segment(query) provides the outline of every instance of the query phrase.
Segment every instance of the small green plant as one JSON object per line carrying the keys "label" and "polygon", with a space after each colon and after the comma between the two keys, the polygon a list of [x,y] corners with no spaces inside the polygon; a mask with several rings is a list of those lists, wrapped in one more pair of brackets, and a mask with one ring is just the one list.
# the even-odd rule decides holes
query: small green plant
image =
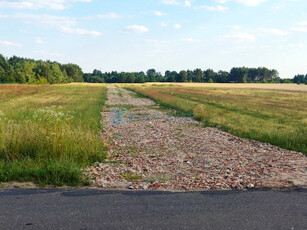
{"label": "small green plant", "polygon": [[159,181],[166,182],[170,180],[171,179],[170,176],[166,175],[161,176],[159,177]]}
{"label": "small green plant", "polygon": [[123,177],[127,180],[129,181],[138,180],[141,178],[140,175],[139,175],[135,173],[123,173],[122,176]]}
{"label": "small green plant", "polygon": [[131,155],[135,157],[137,157],[139,155],[138,148],[136,147],[130,147],[128,150]]}
{"label": "small green plant", "polygon": [[150,177],[149,180],[150,183],[154,183],[156,180],[156,178],[154,177]]}

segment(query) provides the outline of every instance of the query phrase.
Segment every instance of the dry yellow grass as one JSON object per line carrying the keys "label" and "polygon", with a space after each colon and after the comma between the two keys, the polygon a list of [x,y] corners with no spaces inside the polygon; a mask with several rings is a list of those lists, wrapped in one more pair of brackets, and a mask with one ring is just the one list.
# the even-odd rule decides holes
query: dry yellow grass
{"label": "dry yellow grass", "polygon": [[195,117],[204,122],[204,124],[211,126],[218,126],[234,135],[271,143],[278,146],[289,149],[307,153],[307,125],[306,121],[307,113],[307,85],[283,84],[217,84],[195,83],[178,83],[170,84],[152,83],[150,84],[141,84],[127,85],[125,86],[139,93],[149,97],[166,106],[184,111],[193,112]]}
{"label": "dry yellow grass", "polygon": [[252,89],[275,90],[296,91],[302,91],[307,92],[307,85],[303,85],[303,84],[299,85],[295,84],[266,84],[254,83],[248,84],[244,83],[240,84],[222,83],[145,83],[145,85],[170,85],[175,86],[190,87],[194,87],[215,88],[237,88]]}

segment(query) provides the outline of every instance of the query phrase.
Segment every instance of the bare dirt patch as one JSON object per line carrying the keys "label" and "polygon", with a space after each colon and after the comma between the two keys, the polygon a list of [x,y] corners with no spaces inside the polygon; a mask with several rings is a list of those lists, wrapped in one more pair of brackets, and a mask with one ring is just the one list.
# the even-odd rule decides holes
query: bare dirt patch
{"label": "bare dirt patch", "polygon": [[[289,188],[297,186],[307,187],[307,159],[303,154],[278,148],[272,145],[248,140],[234,136],[215,128],[204,128],[202,124],[185,115],[178,117],[170,116],[170,111],[161,111],[155,103],[149,99],[137,98],[135,94],[124,89],[113,86],[109,86],[108,92],[109,96],[107,103],[108,107],[113,106],[115,110],[106,107],[102,114],[103,137],[108,146],[108,159],[103,163],[98,163],[88,168],[86,174],[92,179],[93,185],[97,187],[119,189],[168,190],[181,190],[185,191],[202,190],[224,190],[267,187],[276,188]],[[120,106],[130,105],[129,109]]]}
{"label": "bare dirt patch", "polygon": [[35,184],[36,183],[30,182],[20,182],[12,181],[14,182],[9,182],[1,183],[0,185],[0,189],[15,189],[13,188],[28,189],[38,188],[40,187]]}

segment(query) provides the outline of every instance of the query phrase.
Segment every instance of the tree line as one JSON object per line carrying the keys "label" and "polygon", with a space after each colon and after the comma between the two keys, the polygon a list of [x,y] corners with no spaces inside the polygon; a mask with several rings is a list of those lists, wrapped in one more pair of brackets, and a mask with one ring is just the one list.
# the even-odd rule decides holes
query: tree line
{"label": "tree line", "polygon": [[299,84],[303,83],[307,84],[307,74],[305,75],[299,74],[295,76],[292,80],[293,83]]}
{"label": "tree line", "polygon": [[57,62],[37,60],[30,59],[14,56],[8,59],[0,54],[0,83],[15,83],[42,84],[54,84],[76,82],[83,82],[83,74],[82,69],[78,65],[74,64],[61,64]]}
{"label": "tree line", "polygon": [[157,82],[181,82],[236,83],[295,83],[299,84],[303,83],[307,84],[307,75],[297,75],[291,79],[281,79],[277,70],[263,67],[255,68],[238,67],[232,68],[230,72],[224,71],[220,71],[216,72],[211,69],[203,70],[199,68],[192,70],[183,70],[179,72],[167,70],[163,75],[154,69],[150,69],[146,72],[117,72],[115,71],[102,73],[104,72],[96,69],[91,73],[83,73],[81,68],[75,64],[61,64],[57,62],[28,59],[15,56],[7,58],[0,54],[0,83],[17,83],[40,84],[54,84],[76,82],[103,83],[134,83]]}
{"label": "tree line", "polygon": [[149,69],[146,73],[142,72],[121,72],[119,73],[115,71],[102,73],[101,71],[96,69],[91,73],[84,74],[83,78],[85,82],[98,83],[133,83],[156,82],[203,82],[214,83],[212,82],[221,83],[293,83],[303,83],[307,82],[307,75],[298,75],[291,79],[281,79],[277,70],[273,69],[269,69],[264,67],[254,68],[238,67],[240,68],[232,68],[230,72],[224,71],[220,71],[216,72],[211,69],[204,70],[200,69],[190,70],[183,70],[179,72],[167,70],[163,75],[154,69]]}

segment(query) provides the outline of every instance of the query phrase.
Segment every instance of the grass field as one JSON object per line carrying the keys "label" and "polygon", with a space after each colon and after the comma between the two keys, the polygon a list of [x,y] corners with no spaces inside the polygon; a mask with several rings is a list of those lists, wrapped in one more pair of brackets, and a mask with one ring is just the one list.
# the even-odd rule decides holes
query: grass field
{"label": "grass field", "polygon": [[42,86],[12,85],[0,85],[0,182],[15,181],[33,181],[39,184],[44,184],[61,185],[65,184],[72,185],[78,185],[86,182],[82,175],[82,167],[105,158],[105,149],[100,134],[101,109],[106,99],[106,85],[70,84],[68,85]]}
{"label": "grass field", "polygon": [[284,148],[307,153],[307,85],[281,84],[201,84],[147,84],[121,85],[127,88],[153,99],[164,106],[187,112],[193,112],[195,117],[203,122],[207,126],[216,126],[235,135],[273,144]]}
{"label": "grass field", "polygon": [[243,83],[213,83],[166,83],[162,83],[158,82],[160,83],[146,83],[143,85],[152,86],[159,86],[163,85],[182,86],[192,87],[217,88],[227,88],[248,89],[252,89],[273,90],[294,91],[300,91],[307,92],[307,85],[303,84],[297,85],[299,84],[284,84],[272,83],[268,84],[258,83],[247,83],[249,84]]}

